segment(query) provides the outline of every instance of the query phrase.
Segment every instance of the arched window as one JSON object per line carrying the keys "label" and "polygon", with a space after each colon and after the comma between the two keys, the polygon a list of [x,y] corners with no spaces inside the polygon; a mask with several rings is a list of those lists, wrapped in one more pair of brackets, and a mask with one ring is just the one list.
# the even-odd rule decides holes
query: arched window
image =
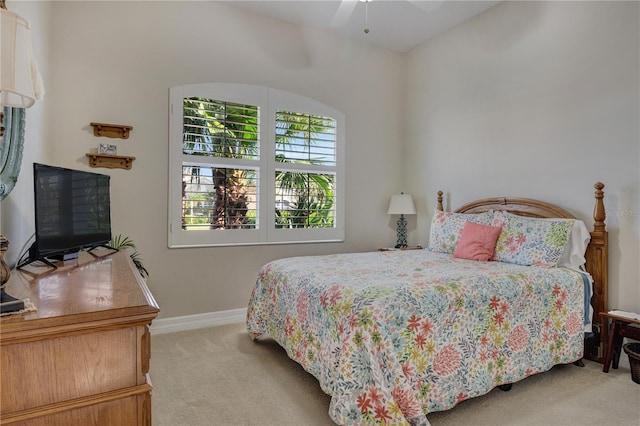
{"label": "arched window", "polygon": [[291,93],[263,87],[237,84],[210,83],[174,87],[170,89],[169,186],[169,247],[333,241],[342,241],[344,237],[344,115],[335,109],[308,98]]}

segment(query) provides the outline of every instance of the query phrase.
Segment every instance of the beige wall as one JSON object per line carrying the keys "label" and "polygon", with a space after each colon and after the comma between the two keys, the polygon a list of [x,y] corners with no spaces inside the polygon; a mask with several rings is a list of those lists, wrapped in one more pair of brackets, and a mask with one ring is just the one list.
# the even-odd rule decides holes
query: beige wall
{"label": "beige wall", "polygon": [[[394,226],[386,212],[390,195],[402,191],[401,152],[404,56],[251,14],[213,2],[61,2],[46,3],[52,10],[50,63],[48,69],[47,99],[51,116],[50,132],[46,136],[51,152],[50,164],[108,173],[112,178],[112,232],[132,236],[151,275],[148,284],[160,306],[162,318],[246,307],[259,268],[269,260],[294,255],[373,250],[396,240]],[[167,249],[168,101],[170,86],[201,82],[234,82],[268,86],[308,96],[342,111],[347,117],[347,168],[346,243],[179,249]],[[116,143],[119,154],[136,156],[132,170],[90,169],[84,154],[96,149],[100,142]],[[128,141],[93,137],[89,122],[132,124],[133,130]],[[33,231],[32,217],[27,217],[29,228],[13,235],[12,256]],[[32,186],[23,186],[11,199],[32,199]],[[31,163],[24,161],[25,172],[30,173]]]}
{"label": "beige wall", "polygon": [[[604,182],[610,246],[609,306],[640,312],[640,141],[639,2],[539,2],[504,2],[408,54],[406,177],[410,191],[418,195],[418,209],[430,212],[435,206],[436,190],[445,190],[449,207],[455,207],[477,198],[501,196],[518,196],[543,199],[564,207],[591,226],[594,203],[594,182]],[[419,216],[418,229],[421,242],[427,242],[430,214]]]}
{"label": "beige wall", "polygon": [[[34,25],[34,47],[47,88],[47,98],[29,111],[24,170],[16,189],[2,204],[2,231],[12,242],[10,256],[14,256],[33,232],[31,162],[36,161],[89,170],[84,154],[104,142],[116,143],[119,153],[136,156],[132,170],[91,169],[112,175],[113,231],[134,238],[151,273],[149,285],[160,305],[163,318],[245,307],[260,265],[272,259],[294,255],[371,250],[395,241],[394,222],[385,212],[390,195],[403,190],[415,194],[419,214],[409,222],[409,244],[427,244],[429,223],[437,189],[446,190],[450,207],[484,196],[512,195],[539,198],[561,205],[589,223],[593,204],[593,184],[601,179],[605,184],[611,247],[610,304],[621,308],[640,310],[639,138],[638,2],[523,2],[503,3],[404,55],[385,51],[243,12],[214,2],[9,2],[8,7],[25,15]],[[236,82],[269,86],[309,96],[343,111],[347,119],[347,222],[345,243],[168,250],[167,245],[167,198],[168,88],[174,85],[209,81]],[[95,121],[129,124],[135,127],[128,141],[94,138],[88,123]]]}

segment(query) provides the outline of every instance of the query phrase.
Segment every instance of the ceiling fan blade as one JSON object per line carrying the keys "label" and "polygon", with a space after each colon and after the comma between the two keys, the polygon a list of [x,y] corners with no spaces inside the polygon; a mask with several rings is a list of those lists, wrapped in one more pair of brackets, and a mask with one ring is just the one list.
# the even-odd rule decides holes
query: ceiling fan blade
{"label": "ceiling fan blade", "polygon": [[341,27],[347,24],[359,0],[342,0],[339,6],[330,23],[330,27]]}
{"label": "ceiling fan blade", "polygon": [[429,13],[433,12],[439,8],[443,4],[445,0],[406,0],[408,1],[425,12]]}

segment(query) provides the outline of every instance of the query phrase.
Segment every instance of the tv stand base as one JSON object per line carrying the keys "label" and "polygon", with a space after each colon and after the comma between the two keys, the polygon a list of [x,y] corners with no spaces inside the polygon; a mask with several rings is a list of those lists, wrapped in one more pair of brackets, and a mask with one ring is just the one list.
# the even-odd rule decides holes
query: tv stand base
{"label": "tv stand base", "polygon": [[31,259],[33,258],[28,258],[16,266],[16,269],[21,269],[26,266],[32,263],[37,262],[41,262],[50,267],[54,269],[58,269],[58,267],[54,264],[45,258],[39,258]]}
{"label": "tv stand base", "polygon": [[71,253],[68,253],[57,255],[50,256],[50,258],[55,260],[64,261],[76,259],[79,257],[79,252],[75,252]]}
{"label": "tv stand base", "polygon": [[[80,250],[68,253],[47,255],[46,257],[38,257],[38,253],[34,242],[29,250],[29,257],[23,261],[18,263],[15,269],[20,269],[34,262],[41,262],[54,269],[58,269],[58,267],[48,259],[60,261],[65,261],[78,259],[79,257]],[[103,244],[98,244],[86,249],[87,252],[95,257],[92,251],[100,247],[111,250],[115,253],[120,250],[119,249]]]}

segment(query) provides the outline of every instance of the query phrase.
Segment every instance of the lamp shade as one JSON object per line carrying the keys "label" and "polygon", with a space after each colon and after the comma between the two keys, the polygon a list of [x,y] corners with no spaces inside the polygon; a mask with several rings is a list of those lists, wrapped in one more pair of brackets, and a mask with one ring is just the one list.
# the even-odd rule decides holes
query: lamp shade
{"label": "lamp shade", "polygon": [[37,69],[36,62],[33,57],[29,22],[18,14],[0,7],[0,106],[27,108],[33,105],[35,101],[41,99],[45,95],[41,77]]}
{"label": "lamp shade", "polygon": [[388,214],[416,214],[416,210],[413,197],[409,194],[400,193],[402,194],[393,195],[389,205]]}

